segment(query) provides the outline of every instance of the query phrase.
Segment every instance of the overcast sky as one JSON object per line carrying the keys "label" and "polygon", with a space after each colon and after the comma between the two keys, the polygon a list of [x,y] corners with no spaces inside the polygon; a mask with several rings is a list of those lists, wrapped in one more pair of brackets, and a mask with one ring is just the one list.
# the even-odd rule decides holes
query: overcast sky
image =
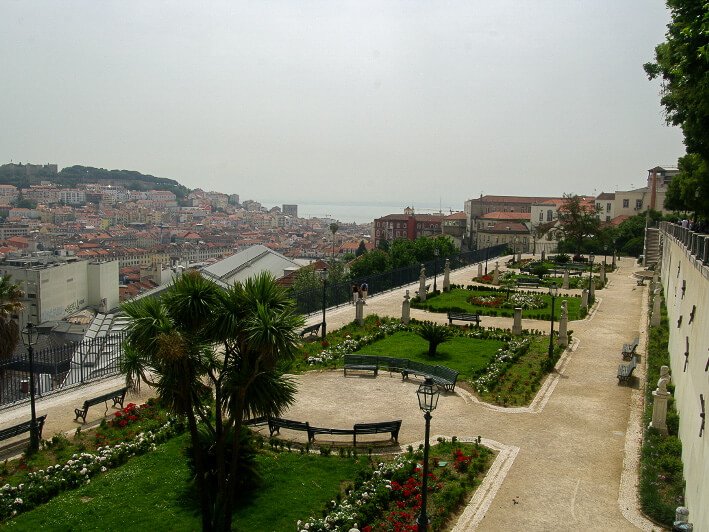
{"label": "overcast sky", "polygon": [[72,164],[133,170],[176,179],[191,188],[216,190],[266,202],[331,201],[440,202],[462,209],[464,200],[482,194],[559,195],[565,192],[590,194],[642,185],[651,166],[673,164],[684,151],[679,130],[665,126],[656,82],[649,82],[641,69],[663,37],[670,16],[660,0],[373,1],[193,2],[0,1],[0,118],[0,161]]}

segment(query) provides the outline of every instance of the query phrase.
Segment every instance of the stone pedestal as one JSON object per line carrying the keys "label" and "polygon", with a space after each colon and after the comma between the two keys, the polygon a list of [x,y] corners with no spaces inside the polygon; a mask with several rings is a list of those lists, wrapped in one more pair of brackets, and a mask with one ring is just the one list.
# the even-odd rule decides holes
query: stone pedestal
{"label": "stone pedestal", "polygon": [[522,308],[514,308],[514,318],[512,330],[513,335],[522,335]]}
{"label": "stone pedestal", "polygon": [[660,289],[656,289],[653,296],[653,303],[651,319],[650,323],[652,327],[656,327],[660,326],[661,320],[661,311],[660,306],[661,302]]}
{"label": "stone pedestal", "polygon": [[450,289],[450,263],[449,259],[446,259],[445,262],[444,270],[443,287],[443,291],[447,293]]}
{"label": "stone pedestal", "polygon": [[541,253],[541,260],[542,262],[545,261],[546,257],[545,252],[545,250],[542,250]]}
{"label": "stone pedestal", "polygon": [[667,385],[670,380],[669,367],[662,365],[657,389],[652,392],[653,398],[653,411],[652,420],[649,426],[666,435],[668,432],[666,424],[667,406],[668,399],[672,395],[666,390]]}
{"label": "stone pedestal", "polygon": [[565,269],[564,271],[562,285],[562,289],[568,290],[569,288],[569,274],[568,269]]}
{"label": "stone pedestal", "polygon": [[495,268],[493,272],[493,276],[492,283],[493,285],[498,286],[499,284],[499,262],[495,262]]}
{"label": "stone pedestal", "polygon": [[520,263],[522,259],[521,256],[521,252],[518,252],[517,255],[516,262]]}
{"label": "stone pedestal", "polygon": [[605,286],[606,281],[606,277],[605,264],[601,263],[599,273],[602,286]]}
{"label": "stone pedestal", "polygon": [[588,296],[588,300],[589,304],[593,304],[595,300],[595,282],[592,278],[590,285],[589,293]]}
{"label": "stone pedestal", "polygon": [[355,319],[360,326],[364,324],[364,300],[361,298],[357,298],[355,305]]}
{"label": "stone pedestal", "polygon": [[410,301],[409,290],[406,290],[403,303],[402,304],[402,313],[401,322],[406,325],[408,325],[410,318]]}
{"label": "stone pedestal", "polygon": [[582,291],[580,307],[584,309],[588,309],[588,290],[584,288]]}
{"label": "stone pedestal", "polygon": [[426,301],[427,292],[426,291],[426,274],[424,265],[422,263],[419,280],[419,285],[418,296],[421,302]]}
{"label": "stone pedestal", "polygon": [[558,344],[563,347],[568,347],[568,331],[567,333],[568,320],[567,301],[562,299],[561,306],[561,315],[559,321]]}
{"label": "stone pedestal", "polygon": [[483,267],[482,263],[478,263],[477,273],[477,277],[480,278],[483,276]]}

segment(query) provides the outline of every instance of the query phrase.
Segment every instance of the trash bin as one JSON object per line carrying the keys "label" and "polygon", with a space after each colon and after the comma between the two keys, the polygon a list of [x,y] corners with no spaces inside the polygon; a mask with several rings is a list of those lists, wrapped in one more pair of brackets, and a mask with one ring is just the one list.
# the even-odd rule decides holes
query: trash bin
{"label": "trash bin", "polygon": [[22,394],[28,394],[30,390],[30,386],[29,381],[28,379],[23,379],[21,380],[20,381],[20,390]]}

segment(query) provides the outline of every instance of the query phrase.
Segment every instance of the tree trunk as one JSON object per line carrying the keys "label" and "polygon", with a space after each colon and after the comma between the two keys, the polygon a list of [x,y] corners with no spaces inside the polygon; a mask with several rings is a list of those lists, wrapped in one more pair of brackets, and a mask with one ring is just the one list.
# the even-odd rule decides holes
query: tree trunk
{"label": "tree trunk", "polygon": [[431,341],[429,341],[428,356],[431,357],[435,357],[438,343]]}
{"label": "tree trunk", "polygon": [[196,420],[193,410],[190,407],[190,412],[188,412],[188,423],[192,444],[194,450],[196,477],[197,475],[197,486],[200,493],[200,503],[202,518],[202,528],[204,532],[209,532],[213,529],[212,524],[212,517],[211,504],[205,484],[205,471],[202,452]]}

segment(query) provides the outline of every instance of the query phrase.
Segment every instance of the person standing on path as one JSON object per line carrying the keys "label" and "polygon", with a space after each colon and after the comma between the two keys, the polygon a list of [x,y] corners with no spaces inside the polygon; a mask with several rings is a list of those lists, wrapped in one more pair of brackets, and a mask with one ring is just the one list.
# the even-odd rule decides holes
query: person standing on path
{"label": "person standing on path", "polygon": [[366,301],[368,293],[368,285],[365,280],[360,286],[360,293],[361,293],[360,297],[364,300],[366,305]]}

